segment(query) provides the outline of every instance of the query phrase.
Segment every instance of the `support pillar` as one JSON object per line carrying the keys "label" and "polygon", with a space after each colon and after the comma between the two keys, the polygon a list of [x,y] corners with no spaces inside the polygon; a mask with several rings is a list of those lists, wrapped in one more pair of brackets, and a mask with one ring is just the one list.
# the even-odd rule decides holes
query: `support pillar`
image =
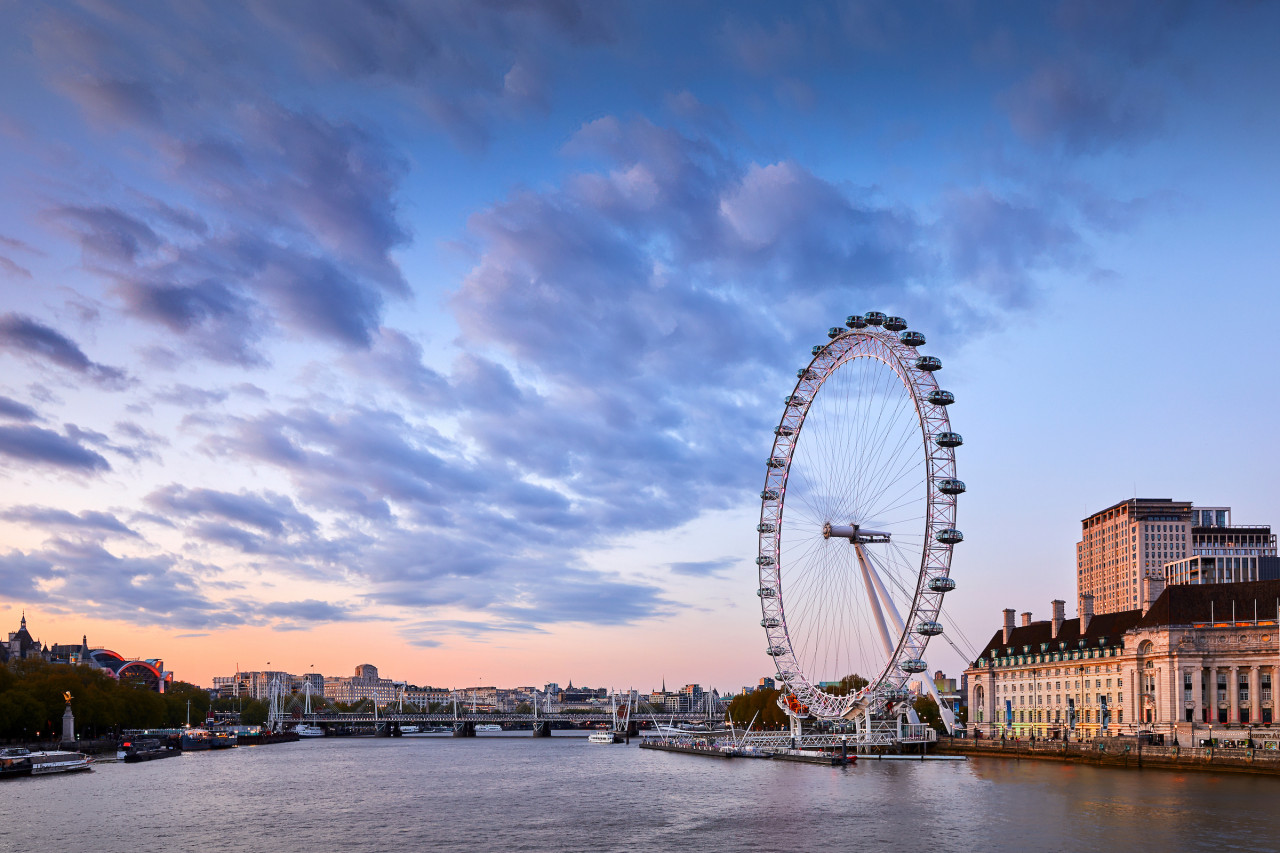
{"label": "support pillar", "polygon": [[1255,726],[1261,724],[1261,703],[1260,670],[1259,666],[1250,666],[1249,671],[1250,711],[1250,724]]}
{"label": "support pillar", "polygon": [[545,720],[535,721],[533,728],[533,737],[551,737],[551,729],[550,722]]}
{"label": "support pillar", "polygon": [[1228,711],[1228,724],[1239,724],[1238,670],[1239,666],[1230,666],[1227,687]]}
{"label": "support pillar", "polygon": [[[1203,709],[1204,671],[1202,665],[1197,665],[1193,671],[1192,680],[1193,714],[1193,723],[1199,723],[1203,722]],[[1193,742],[1192,746],[1196,746]]]}
{"label": "support pillar", "polygon": [[1218,720],[1218,708],[1219,704],[1218,697],[1217,677],[1218,667],[1214,665],[1210,665],[1207,669],[1208,677],[1209,702],[1208,705],[1208,721],[1211,726],[1216,725]]}
{"label": "support pillar", "polygon": [[475,723],[471,721],[459,721],[454,724],[452,734],[453,737],[476,737]]}

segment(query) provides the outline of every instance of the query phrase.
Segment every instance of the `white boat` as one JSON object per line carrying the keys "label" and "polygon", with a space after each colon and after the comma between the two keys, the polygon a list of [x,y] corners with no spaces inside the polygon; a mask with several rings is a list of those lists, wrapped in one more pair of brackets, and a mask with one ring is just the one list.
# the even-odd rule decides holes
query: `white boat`
{"label": "white boat", "polygon": [[593,731],[587,739],[589,743],[596,744],[607,744],[611,745],[617,743],[618,741],[615,735],[612,731]]}
{"label": "white boat", "polygon": [[92,760],[84,753],[68,751],[43,751],[29,753],[32,775],[43,775],[61,772],[67,772],[91,769]]}
{"label": "white boat", "polygon": [[475,732],[500,732],[503,730],[501,725],[489,723],[491,724],[475,724]]}
{"label": "white boat", "polygon": [[295,732],[302,738],[325,737],[325,731],[323,727],[315,726],[304,723],[298,723],[295,728]]}

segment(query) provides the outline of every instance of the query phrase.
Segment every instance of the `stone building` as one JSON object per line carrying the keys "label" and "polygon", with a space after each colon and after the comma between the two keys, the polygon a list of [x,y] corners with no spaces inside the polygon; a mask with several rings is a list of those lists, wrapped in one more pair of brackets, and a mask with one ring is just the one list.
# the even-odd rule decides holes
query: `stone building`
{"label": "stone building", "polygon": [[0,644],[0,665],[16,660],[37,659],[56,664],[89,666],[121,681],[127,681],[137,686],[163,693],[173,680],[173,673],[166,671],[163,660],[127,658],[109,649],[91,647],[84,635],[80,644],[54,644],[51,648],[32,638],[27,628],[27,621],[23,612],[18,631],[9,633],[8,641]]}
{"label": "stone building", "polygon": [[14,632],[9,632],[8,639],[0,648],[0,663],[6,663],[12,660],[19,660],[39,658],[48,660],[47,651],[40,642],[32,638],[28,630],[24,612],[21,617],[19,629]]}
{"label": "stone building", "polygon": [[329,700],[350,704],[365,700],[373,700],[380,708],[395,701],[400,689],[394,680],[381,678],[376,667],[370,664],[361,664],[355,668],[355,674],[351,677],[341,677],[333,676],[324,678],[324,697]]}
{"label": "stone building", "polygon": [[1004,623],[967,670],[970,730],[985,737],[1011,736],[1083,739],[1146,730],[1182,737],[1185,744],[1206,736],[1209,728],[1270,727],[1275,721],[1273,693],[1280,653],[1280,580],[1221,584],[1164,586],[1161,580],[1149,577],[1143,585],[1143,607],[1113,613],[1093,614],[1091,596],[1081,596],[1078,618],[1064,619],[1065,602],[1054,600],[1051,620],[1033,621],[1028,611],[1016,625],[1014,610],[1004,610]]}

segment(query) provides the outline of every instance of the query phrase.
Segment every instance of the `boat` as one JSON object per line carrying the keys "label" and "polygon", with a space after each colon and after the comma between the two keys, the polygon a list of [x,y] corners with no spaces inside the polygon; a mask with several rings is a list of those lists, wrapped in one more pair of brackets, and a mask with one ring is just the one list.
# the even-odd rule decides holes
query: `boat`
{"label": "boat", "polygon": [[127,763],[134,763],[176,756],[180,754],[180,750],[171,749],[158,739],[141,739],[122,743],[124,754],[122,760]]}
{"label": "boat", "polygon": [[296,725],[294,730],[300,738],[307,738],[324,737],[326,733],[324,727],[310,725],[305,723],[300,723]]}
{"label": "boat", "polygon": [[186,751],[209,750],[212,745],[212,737],[210,731],[203,729],[190,729],[183,732],[181,736],[181,750]]}
{"label": "boat", "polygon": [[32,769],[30,754],[25,748],[7,748],[0,751],[0,779],[21,776],[30,776]]}
{"label": "boat", "polygon": [[475,732],[500,732],[503,730],[501,725],[490,723],[488,724],[475,724]]}
{"label": "boat", "polygon": [[610,731],[593,731],[587,739],[589,743],[596,744],[615,744],[620,742],[614,732]]}
{"label": "boat", "polygon": [[210,746],[213,749],[224,749],[236,747],[238,743],[237,735],[234,731],[218,730],[209,731],[211,737]]}
{"label": "boat", "polygon": [[69,751],[43,751],[31,752],[22,747],[4,749],[0,754],[0,775],[8,776],[29,775],[42,775],[91,769],[91,760],[85,753]]}

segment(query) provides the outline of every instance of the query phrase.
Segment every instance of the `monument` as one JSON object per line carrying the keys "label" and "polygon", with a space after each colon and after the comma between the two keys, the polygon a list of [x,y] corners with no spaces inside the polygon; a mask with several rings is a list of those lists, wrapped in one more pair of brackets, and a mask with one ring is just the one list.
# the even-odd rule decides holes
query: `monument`
{"label": "monument", "polygon": [[63,693],[66,705],[62,720],[62,745],[74,745],[76,741],[74,723],[74,715],[71,706],[72,694],[68,691]]}

